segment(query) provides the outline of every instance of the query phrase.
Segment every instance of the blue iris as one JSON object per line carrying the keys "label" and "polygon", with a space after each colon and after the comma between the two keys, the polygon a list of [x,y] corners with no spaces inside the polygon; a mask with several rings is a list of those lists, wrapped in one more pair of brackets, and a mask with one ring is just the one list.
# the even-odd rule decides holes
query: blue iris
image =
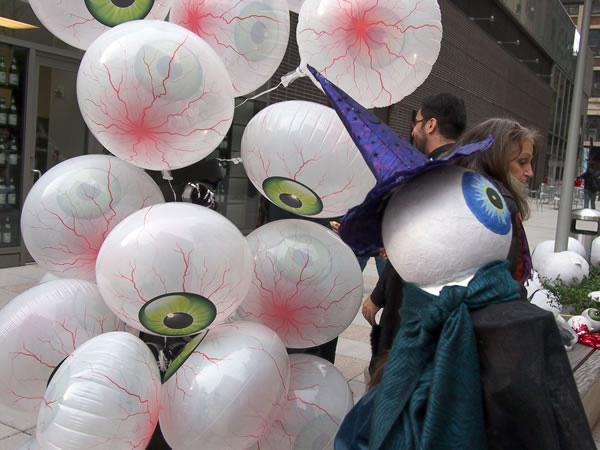
{"label": "blue iris", "polygon": [[511,219],[510,212],[502,196],[491,182],[481,175],[474,172],[465,172],[463,176],[462,183],[463,194],[467,205],[476,218],[487,228],[497,234],[504,235],[511,231]]}

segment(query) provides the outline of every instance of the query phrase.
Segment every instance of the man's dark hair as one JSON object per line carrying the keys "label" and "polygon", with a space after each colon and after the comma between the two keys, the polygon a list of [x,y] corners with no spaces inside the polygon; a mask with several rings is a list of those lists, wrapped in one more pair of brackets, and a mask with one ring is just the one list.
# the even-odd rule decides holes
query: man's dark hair
{"label": "man's dark hair", "polygon": [[447,139],[452,139],[456,140],[462,134],[466,127],[466,109],[463,99],[449,93],[442,93],[437,95],[427,97],[422,101],[421,112],[423,118],[427,120],[433,118],[437,119],[440,134]]}

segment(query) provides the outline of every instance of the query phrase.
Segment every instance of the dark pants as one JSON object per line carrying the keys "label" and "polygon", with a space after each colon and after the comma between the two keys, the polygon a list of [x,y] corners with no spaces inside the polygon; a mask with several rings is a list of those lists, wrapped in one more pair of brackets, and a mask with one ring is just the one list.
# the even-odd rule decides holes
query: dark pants
{"label": "dark pants", "polygon": [[584,189],[584,208],[592,207],[590,208],[595,209],[596,209],[595,203],[597,194],[597,192],[594,192],[587,190]]}

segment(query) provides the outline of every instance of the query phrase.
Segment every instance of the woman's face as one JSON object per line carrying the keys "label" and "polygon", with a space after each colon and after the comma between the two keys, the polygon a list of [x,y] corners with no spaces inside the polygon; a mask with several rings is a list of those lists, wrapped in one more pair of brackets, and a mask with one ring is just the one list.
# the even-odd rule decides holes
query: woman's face
{"label": "woman's face", "polygon": [[528,140],[523,143],[520,149],[513,153],[509,166],[509,170],[512,176],[522,183],[525,184],[529,178],[533,176],[533,171],[531,163],[533,158],[533,143]]}

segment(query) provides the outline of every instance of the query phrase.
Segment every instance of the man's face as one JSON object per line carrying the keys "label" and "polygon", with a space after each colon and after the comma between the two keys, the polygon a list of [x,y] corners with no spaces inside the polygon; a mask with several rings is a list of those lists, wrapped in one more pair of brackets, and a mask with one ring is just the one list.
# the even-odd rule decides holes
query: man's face
{"label": "man's face", "polygon": [[413,139],[415,147],[423,153],[426,154],[427,135],[425,131],[425,125],[427,121],[422,117],[421,109],[419,109],[415,117],[412,130],[411,135]]}

